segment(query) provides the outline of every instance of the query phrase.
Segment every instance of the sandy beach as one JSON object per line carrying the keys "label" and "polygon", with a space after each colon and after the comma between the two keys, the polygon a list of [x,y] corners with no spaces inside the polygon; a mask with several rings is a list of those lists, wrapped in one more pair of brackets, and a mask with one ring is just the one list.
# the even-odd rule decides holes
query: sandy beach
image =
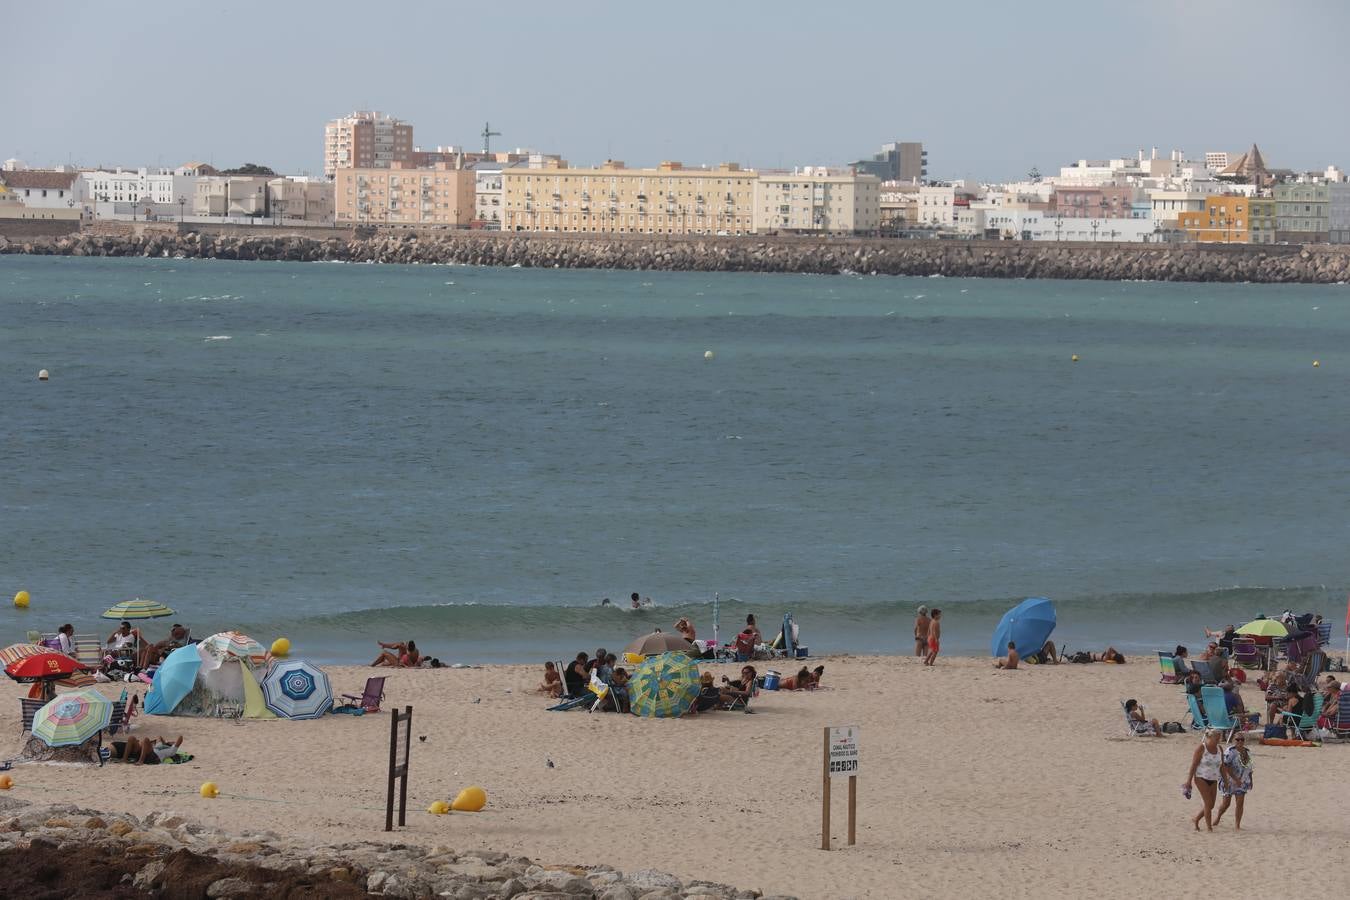
{"label": "sandy beach", "polygon": [[[1240,834],[1228,819],[1215,834],[1196,834],[1188,819],[1200,806],[1179,793],[1197,737],[1126,738],[1119,701],[1134,696],[1159,720],[1184,720],[1179,688],[1158,683],[1156,663],[1042,666],[1001,673],[981,659],[941,658],[931,670],[906,657],[827,658],[823,690],[812,693],[762,692],[750,714],[724,712],[680,720],[648,720],[612,714],[546,712],[537,667],[389,671],[386,705],[415,707],[408,822],[391,840],[503,851],[551,863],[646,868],[804,898],[948,896],[979,891],[1045,896],[1135,895],[1151,886],[1188,894],[1220,884],[1258,885],[1275,871],[1311,871],[1350,843],[1350,820],[1341,777],[1350,747],[1334,744],[1309,749],[1254,747],[1255,785]],[[139,734],[184,735],[192,763],[159,767],[16,765],[12,795],[36,802],[74,802],[141,815],[166,808],[231,831],[266,828],[326,841],[381,838],[390,717],[379,715],[302,722],[140,717]],[[833,853],[820,851],[821,727],[847,724],[861,726],[858,844],[845,848],[844,782],[835,791]],[[472,783],[488,790],[489,807],[480,814],[427,815],[425,807]],[[359,692],[371,668],[329,668],[335,690]],[[18,703],[0,709],[8,756],[19,751]],[[205,779],[219,783],[222,797],[203,800],[196,790]]]}

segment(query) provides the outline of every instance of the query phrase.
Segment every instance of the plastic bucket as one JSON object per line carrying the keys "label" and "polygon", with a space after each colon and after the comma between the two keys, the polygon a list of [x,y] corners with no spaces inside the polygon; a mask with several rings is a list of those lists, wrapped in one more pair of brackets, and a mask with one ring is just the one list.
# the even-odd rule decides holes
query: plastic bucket
{"label": "plastic bucket", "polygon": [[763,689],[773,691],[779,690],[780,675],[775,672],[767,672],[764,677],[763,682]]}

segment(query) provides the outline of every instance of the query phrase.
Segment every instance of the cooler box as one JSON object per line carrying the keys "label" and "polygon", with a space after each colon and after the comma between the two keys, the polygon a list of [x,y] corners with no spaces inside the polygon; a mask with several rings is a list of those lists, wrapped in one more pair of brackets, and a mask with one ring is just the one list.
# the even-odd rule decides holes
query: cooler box
{"label": "cooler box", "polygon": [[767,672],[764,677],[763,682],[763,690],[775,691],[779,689],[779,685],[780,677],[778,673],[774,672]]}
{"label": "cooler box", "polygon": [[796,647],[796,658],[803,659],[808,658],[808,648],[803,646]]}

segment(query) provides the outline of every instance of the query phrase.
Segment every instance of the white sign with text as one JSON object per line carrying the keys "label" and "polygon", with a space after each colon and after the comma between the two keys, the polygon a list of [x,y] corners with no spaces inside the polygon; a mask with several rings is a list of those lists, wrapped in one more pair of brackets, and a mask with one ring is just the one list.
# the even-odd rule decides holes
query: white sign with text
{"label": "white sign with text", "polygon": [[828,770],[831,777],[840,777],[857,776],[859,767],[859,756],[858,739],[860,728],[851,724],[848,726],[830,726]]}

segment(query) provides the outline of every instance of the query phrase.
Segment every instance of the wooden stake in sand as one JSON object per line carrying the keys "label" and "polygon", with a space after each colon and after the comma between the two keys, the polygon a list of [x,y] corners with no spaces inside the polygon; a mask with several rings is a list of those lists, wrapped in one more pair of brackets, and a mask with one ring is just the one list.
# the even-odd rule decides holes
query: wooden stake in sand
{"label": "wooden stake in sand", "polygon": [[825,726],[823,732],[822,848],[828,852],[831,848],[830,818],[831,810],[831,779],[837,777],[848,777],[848,846],[856,844],[856,777],[858,769],[858,726]]}
{"label": "wooden stake in sand", "polygon": [[391,732],[385,831],[392,831],[393,827],[395,787],[396,779],[400,782],[398,822],[400,826],[406,825],[407,780],[410,746],[412,706],[408,705],[401,714],[397,709],[391,710]]}

